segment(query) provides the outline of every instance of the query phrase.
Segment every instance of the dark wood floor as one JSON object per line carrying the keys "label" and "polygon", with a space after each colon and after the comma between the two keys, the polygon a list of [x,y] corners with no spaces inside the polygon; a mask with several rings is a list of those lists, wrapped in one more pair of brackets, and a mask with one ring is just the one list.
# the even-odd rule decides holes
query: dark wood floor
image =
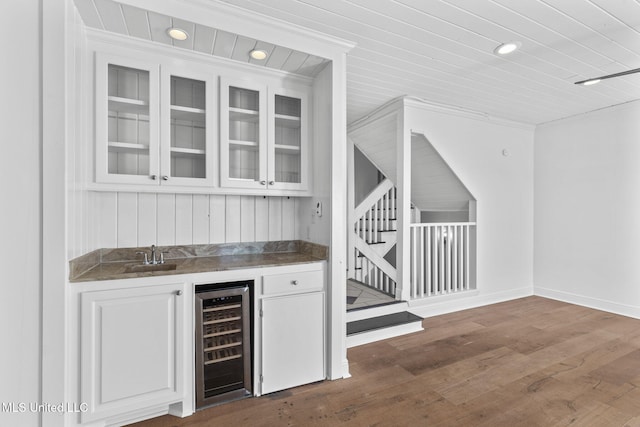
{"label": "dark wood floor", "polygon": [[426,319],[424,323],[425,331],[354,348],[348,351],[352,378],[313,384],[257,398],[246,399],[201,411],[185,419],[166,416],[138,424],[139,427],[198,426],[306,426],[310,425],[401,426],[640,426],[640,320],[633,319],[537,297],[529,297],[508,302]]}

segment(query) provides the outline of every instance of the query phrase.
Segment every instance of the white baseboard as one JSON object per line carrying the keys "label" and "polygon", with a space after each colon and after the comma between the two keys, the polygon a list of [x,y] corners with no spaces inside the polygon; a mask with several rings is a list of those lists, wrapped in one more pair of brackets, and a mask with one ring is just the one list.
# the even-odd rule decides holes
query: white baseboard
{"label": "white baseboard", "polygon": [[349,363],[348,359],[345,358],[343,361],[343,374],[342,378],[344,379],[352,377],[351,376],[349,368]]}
{"label": "white baseboard", "polygon": [[587,296],[570,293],[537,286],[534,286],[534,295],[582,306],[621,315],[634,318],[640,319],[640,307],[636,306],[628,305]]}
{"label": "white baseboard", "polygon": [[533,295],[533,287],[524,287],[507,291],[494,293],[483,295],[476,290],[465,292],[458,294],[410,301],[408,311],[424,318],[440,315],[502,302],[525,297]]}

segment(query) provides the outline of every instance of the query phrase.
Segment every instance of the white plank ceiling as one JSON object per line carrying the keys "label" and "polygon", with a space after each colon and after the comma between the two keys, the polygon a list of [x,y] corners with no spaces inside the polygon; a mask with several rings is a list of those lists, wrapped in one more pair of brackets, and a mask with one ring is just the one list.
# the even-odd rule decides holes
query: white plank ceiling
{"label": "white plank ceiling", "polygon": [[[606,80],[592,86],[573,85],[575,81],[640,67],[640,0],[268,0],[211,0],[211,8],[222,2],[253,11],[278,20],[292,23],[358,43],[347,59],[348,121],[354,121],[393,98],[404,95],[416,96],[429,102],[482,112],[488,115],[530,124],[538,124],[609,106],[640,99],[640,73]],[[317,57],[304,58],[302,51],[280,56],[277,46],[219,32],[207,27],[193,30],[196,35],[185,47],[233,58],[234,46],[243,45],[245,50],[253,44],[263,44],[274,51],[274,63],[287,59],[276,67],[311,76],[323,65]],[[115,9],[111,0],[76,0],[86,25],[165,43],[172,43],[147,32],[157,28],[164,29],[172,18],[160,16],[158,22],[147,13],[148,29],[136,25],[130,28],[128,22],[143,19],[143,11]],[[492,52],[498,45],[510,41],[519,41],[522,47],[510,56],[498,57]],[[124,23],[117,23],[117,13],[124,15]],[[215,45],[226,37],[228,44]]]}
{"label": "white plank ceiling", "polygon": [[[160,43],[178,48],[185,49],[255,65],[307,76],[314,76],[329,62],[325,59],[262,41],[253,39],[173,17],[109,0],[75,0],[76,6],[85,24],[93,28]],[[177,27],[186,31],[190,37],[183,41],[175,40],[168,36],[167,29],[172,27]],[[268,55],[267,60],[256,60],[249,57],[249,52],[254,49],[264,50]]]}

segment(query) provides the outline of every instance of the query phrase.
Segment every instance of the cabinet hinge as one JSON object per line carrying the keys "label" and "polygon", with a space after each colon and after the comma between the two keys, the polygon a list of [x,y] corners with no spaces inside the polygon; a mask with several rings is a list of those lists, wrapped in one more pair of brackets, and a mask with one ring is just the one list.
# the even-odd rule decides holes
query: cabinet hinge
{"label": "cabinet hinge", "polygon": [[261,307],[259,314],[260,317],[263,317],[263,310]]}
{"label": "cabinet hinge", "polygon": [[263,383],[263,375],[260,375],[259,381],[261,382],[259,383]]}

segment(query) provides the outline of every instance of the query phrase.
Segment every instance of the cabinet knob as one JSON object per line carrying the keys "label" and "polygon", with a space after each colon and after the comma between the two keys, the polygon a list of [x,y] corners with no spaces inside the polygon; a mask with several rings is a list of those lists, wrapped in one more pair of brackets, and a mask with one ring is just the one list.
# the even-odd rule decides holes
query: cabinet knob
{"label": "cabinet knob", "polygon": [[163,175],[162,178],[162,180],[166,181],[170,178],[166,175]]}
{"label": "cabinet knob", "polygon": [[151,180],[155,180],[157,179],[157,175],[152,175],[150,176]]}
{"label": "cabinet knob", "polygon": [[266,185],[266,181],[265,180],[261,180],[260,183],[262,185]]}
{"label": "cabinet knob", "polygon": [[184,293],[183,292],[182,290],[178,290],[174,293],[178,296],[180,296]]}
{"label": "cabinet knob", "polygon": [[269,185],[271,186],[275,184],[275,181],[269,181]]}
{"label": "cabinet knob", "polygon": [[292,280],[291,283],[292,285],[297,286],[298,284],[298,280]]}

